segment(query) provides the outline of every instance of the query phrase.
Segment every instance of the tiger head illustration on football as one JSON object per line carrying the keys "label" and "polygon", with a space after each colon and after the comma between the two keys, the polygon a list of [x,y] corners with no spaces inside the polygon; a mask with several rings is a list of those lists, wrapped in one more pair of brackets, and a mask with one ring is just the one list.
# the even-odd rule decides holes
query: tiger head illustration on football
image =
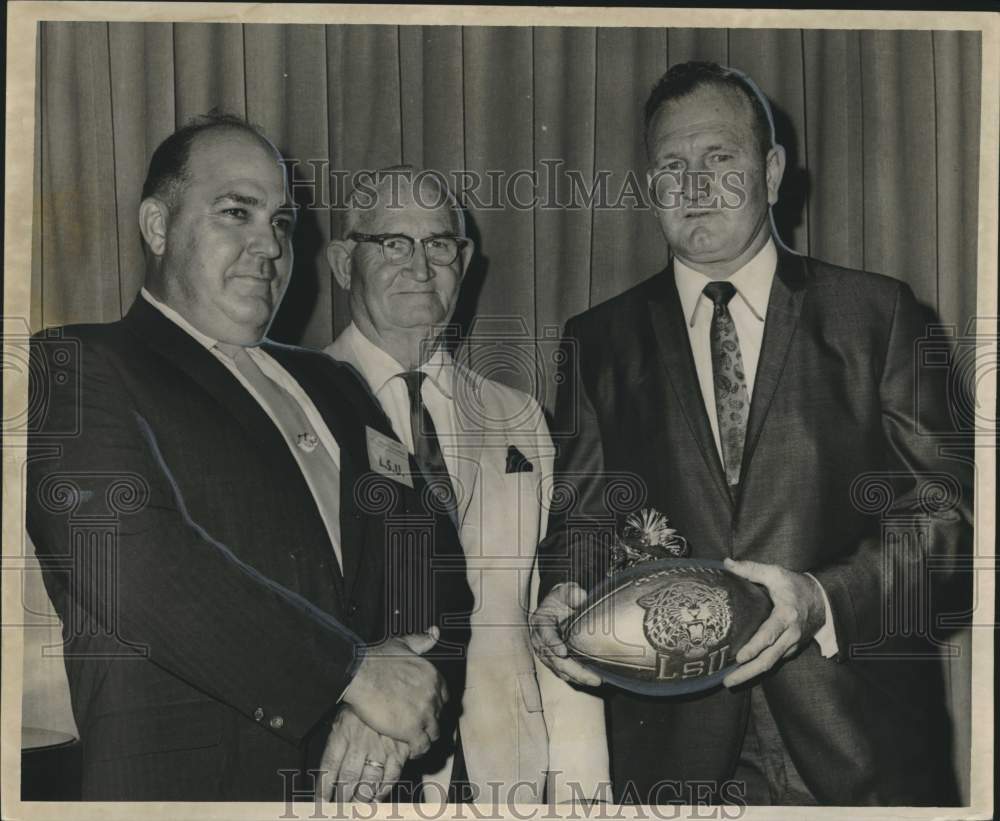
{"label": "tiger head illustration on football", "polygon": [[643,622],[643,631],[650,644],[660,653],[671,655],[681,654],[688,659],[696,659],[704,656],[727,637],[732,620],[728,591],[694,581],[684,580],[663,585],[638,599],[637,603],[646,610]]}

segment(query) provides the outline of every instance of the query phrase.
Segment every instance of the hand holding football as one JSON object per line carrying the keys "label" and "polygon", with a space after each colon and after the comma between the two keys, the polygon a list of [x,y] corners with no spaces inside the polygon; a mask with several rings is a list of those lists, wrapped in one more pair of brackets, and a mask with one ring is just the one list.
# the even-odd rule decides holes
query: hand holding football
{"label": "hand holding football", "polygon": [[721,562],[689,559],[668,559],[643,563],[618,573],[595,590],[577,613],[563,627],[562,634],[570,654],[612,684],[647,695],[673,695],[703,690],[718,685],[736,665],[736,656],[771,613],[771,600],[762,587],[727,570]]}

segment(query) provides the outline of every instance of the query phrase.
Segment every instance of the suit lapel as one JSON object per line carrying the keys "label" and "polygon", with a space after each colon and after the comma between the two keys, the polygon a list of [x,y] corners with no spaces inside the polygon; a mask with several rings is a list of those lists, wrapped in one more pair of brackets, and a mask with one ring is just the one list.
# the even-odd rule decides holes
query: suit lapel
{"label": "suit lapel", "polygon": [[802,308],[807,272],[804,259],[784,249],[779,245],[778,267],[773,281],[769,299],[761,351],[755,379],[741,469],[741,481],[746,476],[766,418],[787,360],[790,343],[794,334]]}
{"label": "suit lapel", "polygon": [[[234,425],[240,425],[257,448],[261,450],[268,464],[274,468],[273,481],[301,481],[308,495],[308,488],[300,469],[283,436],[266,412],[225,366],[199,342],[167,318],[140,296],[123,320],[134,335],[159,353],[174,366],[186,373],[191,379],[218,402]],[[344,528],[345,521],[354,523],[353,518],[343,516],[344,485],[342,481],[341,501],[342,555],[348,554],[345,545],[356,542]],[[269,344],[266,350],[299,379],[290,366],[290,358]],[[318,508],[313,504],[319,529],[326,534]],[[334,572],[335,583],[340,584],[340,572]],[[324,418],[331,422],[329,415],[324,413]],[[311,397],[316,396],[305,388]],[[338,437],[339,444],[344,437]]]}
{"label": "suit lapel", "polygon": [[139,296],[123,321],[138,340],[150,346],[175,367],[183,371],[224,408],[234,425],[242,426],[251,440],[264,451],[269,463],[282,470],[298,473],[298,468],[283,437],[264,410],[226,367],[200,343]]}
{"label": "suit lapel", "polygon": [[733,501],[707,415],[691,349],[686,323],[671,264],[658,276],[659,285],[648,303],[653,329],[657,342],[661,363],[705,462],[722,496],[732,505]]}
{"label": "suit lapel", "polygon": [[[481,469],[481,457],[485,434],[484,420],[487,416],[482,405],[486,398],[482,394],[482,383],[477,385],[475,374],[456,361],[453,367],[454,378],[453,391],[458,434],[458,458],[457,477],[462,492],[458,495],[457,526],[460,531],[470,508],[480,479]],[[471,401],[461,401],[458,397],[464,397]]]}

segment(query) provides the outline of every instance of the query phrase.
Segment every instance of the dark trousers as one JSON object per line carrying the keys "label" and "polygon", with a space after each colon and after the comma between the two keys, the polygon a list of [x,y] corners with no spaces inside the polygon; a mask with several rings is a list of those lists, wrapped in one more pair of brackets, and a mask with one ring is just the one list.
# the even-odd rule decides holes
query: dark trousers
{"label": "dark trousers", "polygon": [[751,688],[751,710],[740,756],[733,780],[744,785],[746,805],[794,805],[815,806],[818,802],[804,783],[785,747],[763,693],[762,687]]}

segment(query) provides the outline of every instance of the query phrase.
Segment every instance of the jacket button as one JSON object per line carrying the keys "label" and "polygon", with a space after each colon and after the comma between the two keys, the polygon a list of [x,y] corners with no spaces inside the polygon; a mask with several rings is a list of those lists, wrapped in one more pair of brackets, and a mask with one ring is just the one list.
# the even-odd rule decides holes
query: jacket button
{"label": "jacket button", "polygon": [[348,611],[352,616],[358,612],[359,606],[357,602],[352,600],[349,605]]}
{"label": "jacket button", "polygon": [[253,714],[255,721],[260,722],[264,717],[264,710],[260,707],[255,709]]}
{"label": "jacket button", "polygon": [[272,729],[281,729],[284,724],[284,719],[280,716],[275,716],[270,719],[269,724]]}

